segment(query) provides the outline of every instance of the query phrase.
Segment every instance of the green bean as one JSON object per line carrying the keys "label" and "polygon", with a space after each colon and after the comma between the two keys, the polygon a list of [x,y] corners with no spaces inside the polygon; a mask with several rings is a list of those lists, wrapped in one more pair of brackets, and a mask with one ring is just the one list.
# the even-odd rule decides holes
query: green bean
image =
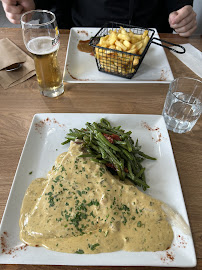
{"label": "green bean", "polygon": [[121,166],[121,168],[124,172],[125,165],[125,161],[123,157],[122,159],[120,156],[120,153],[117,153],[116,157],[117,157],[120,162]]}
{"label": "green bean", "polygon": [[88,145],[94,150],[98,153],[99,153],[99,149],[98,146],[91,142],[86,145]]}
{"label": "green bean", "polygon": [[127,133],[123,133],[125,134],[122,134],[121,138],[123,139],[127,139],[129,137]]}
{"label": "green bean", "polygon": [[115,141],[115,144],[122,145],[122,146],[126,146],[127,145],[125,141],[117,141],[119,140]]}
{"label": "green bean", "polygon": [[94,130],[91,124],[87,122],[86,125],[88,129],[92,132],[94,132]]}
{"label": "green bean", "polygon": [[118,159],[118,160],[122,160],[122,167],[124,171],[126,167],[127,169],[126,165],[127,167],[127,163],[128,159],[126,155],[121,151],[122,152],[117,153],[116,156]]}
{"label": "green bean", "polygon": [[122,166],[121,162],[119,162],[119,161],[110,149],[105,145],[101,142],[99,140],[98,144],[102,149],[103,147],[103,149],[110,157],[113,161],[112,162],[116,168],[116,163],[118,167],[122,167],[123,170],[124,168]]}
{"label": "green bean", "polygon": [[105,119],[106,118],[101,118],[100,123],[104,124],[105,125],[110,128],[111,128],[111,126],[110,122]]}
{"label": "green bean", "polygon": [[94,133],[95,131],[99,132],[102,132],[102,134],[104,130],[99,128],[98,124],[95,122],[94,121],[92,125],[94,129]]}
{"label": "green bean", "polygon": [[94,128],[94,131],[97,131],[103,133],[110,134],[110,135],[115,133],[113,132],[112,131],[112,130],[102,125],[101,125],[98,123],[93,122],[93,124],[92,124]]}
{"label": "green bean", "polygon": [[143,153],[144,152],[138,151],[137,153],[141,156],[147,159],[154,160],[156,160],[156,158],[150,156]]}
{"label": "green bean", "polygon": [[133,181],[135,178],[134,174],[133,173],[130,161],[129,160],[127,166],[128,164],[127,168],[128,166],[128,172],[130,176],[130,177]]}
{"label": "green bean", "polygon": [[66,139],[72,141],[70,140],[74,140],[79,137],[75,136],[74,136],[70,134],[71,135],[66,136]]}
{"label": "green bean", "polygon": [[137,185],[138,184],[144,188],[149,188],[149,185],[145,184],[147,183],[139,179],[135,178],[134,181]]}
{"label": "green bean", "polygon": [[118,147],[108,141],[104,136],[104,135],[101,134],[103,133],[98,132],[96,136],[98,140],[99,138],[104,144],[108,146],[114,150],[119,152],[120,150]]}
{"label": "green bean", "polygon": [[126,149],[122,149],[122,152],[131,160],[133,160],[133,157]]}
{"label": "green bean", "polygon": [[90,132],[90,142],[92,142],[93,138],[93,134],[94,133]]}
{"label": "green bean", "polygon": [[107,158],[107,154],[102,147],[99,147],[99,149],[101,153],[103,159]]}
{"label": "green bean", "polygon": [[137,156],[137,161],[140,163],[146,159],[139,157],[138,158]]}
{"label": "green bean", "polygon": [[150,187],[145,183],[147,182],[142,181],[142,180],[137,178],[133,179],[130,177],[129,173],[126,174],[126,175],[128,179],[129,179],[134,183],[139,186],[142,186],[144,190],[145,187],[145,190]]}
{"label": "green bean", "polygon": [[90,137],[86,135],[84,135],[83,138],[84,142],[88,143],[89,141],[90,143]]}
{"label": "green bean", "polygon": [[137,162],[135,157],[133,157],[133,161],[131,161],[131,166],[134,173],[136,176],[136,174],[139,169]]}
{"label": "green bean", "polygon": [[95,162],[100,163],[106,164],[107,162],[107,161],[103,159],[102,160],[95,158],[90,159]]}
{"label": "green bean", "polygon": [[138,173],[136,176],[138,178],[144,173],[145,169],[146,168],[142,168]]}
{"label": "green bean", "polygon": [[129,140],[130,139],[126,139],[126,144],[129,152],[132,152],[132,148],[133,149],[131,144]]}
{"label": "green bean", "polygon": [[121,128],[121,126],[117,127],[113,127],[106,125],[102,123],[97,123],[97,124],[102,130],[103,128],[107,131],[105,133],[111,134],[115,134],[120,135],[124,134],[124,130],[119,129]]}
{"label": "green bean", "polygon": [[66,140],[60,144],[64,145],[70,142],[70,140]]}
{"label": "green bean", "polygon": [[93,157],[93,154],[89,154],[91,153],[87,154],[82,154],[78,156],[80,157]]}
{"label": "green bean", "polygon": [[118,175],[120,179],[120,180],[124,180],[125,178],[125,172],[122,170],[121,169],[119,165],[117,164],[115,164],[115,167]]}
{"label": "green bean", "polygon": [[112,129],[113,128],[110,128],[100,123],[97,123],[97,125],[101,131],[102,133],[113,134],[114,133]]}
{"label": "green bean", "polygon": [[[80,155],[80,157],[88,157],[92,160],[96,162],[105,164],[110,162],[115,168],[118,176],[122,181],[127,177],[135,184],[141,186],[145,190],[149,187],[146,183],[145,174],[145,168],[140,164],[144,159],[156,160],[156,158],[150,156],[140,151],[141,147],[137,139],[135,143],[131,136],[132,131],[126,131],[119,126],[112,127],[110,123],[106,118],[102,118],[99,123],[95,122],[91,123],[87,122],[86,124],[86,128],[78,129],[70,129],[68,134],[66,135],[65,140],[62,145],[69,143],[72,139],[74,141],[78,139],[83,141],[83,148],[85,148],[84,154]],[[119,135],[120,141],[115,139],[113,135]],[[109,136],[104,136],[103,134],[107,134]]]}
{"label": "green bean", "polygon": [[92,154],[88,153],[90,154],[82,154],[78,156],[80,157],[84,157],[82,158],[87,157],[94,158],[98,159],[101,158],[101,155],[97,155],[90,153]]}
{"label": "green bean", "polygon": [[[145,182],[146,182],[145,173],[145,171],[144,171],[141,176],[140,178]],[[145,167],[145,169],[146,169],[146,168]]]}

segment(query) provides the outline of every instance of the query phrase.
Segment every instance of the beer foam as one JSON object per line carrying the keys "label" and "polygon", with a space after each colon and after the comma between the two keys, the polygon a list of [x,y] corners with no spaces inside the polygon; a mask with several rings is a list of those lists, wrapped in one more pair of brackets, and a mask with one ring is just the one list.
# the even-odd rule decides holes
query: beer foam
{"label": "beer foam", "polygon": [[59,48],[59,43],[55,45],[53,45],[54,43],[54,39],[50,37],[46,36],[42,36],[44,37],[38,37],[33,39],[28,42],[27,47],[28,51],[29,51],[34,54],[41,55],[49,54],[55,51]]}

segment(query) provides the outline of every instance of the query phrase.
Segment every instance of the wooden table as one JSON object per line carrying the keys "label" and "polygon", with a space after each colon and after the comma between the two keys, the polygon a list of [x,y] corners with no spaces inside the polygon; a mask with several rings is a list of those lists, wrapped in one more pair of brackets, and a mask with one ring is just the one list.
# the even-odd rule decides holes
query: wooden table
{"label": "wooden table", "polygon": [[[36,76],[17,86],[6,90],[0,87],[0,153],[1,157],[0,162],[0,217],[2,217],[15,172],[33,115],[36,113],[96,113],[114,113],[137,114],[161,114],[164,102],[168,88],[168,84],[104,84],[77,84],[65,85],[65,93],[56,99],[47,98],[40,95],[37,85]],[[202,269],[202,224],[201,222],[202,212],[202,119],[201,118],[191,132],[180,135],[169,132],[176,162],[192,231],[197,255],[197,267],[194,269]],[[174,77],[185,76],[197,78],[198,77],[167,50],[166,53],[174,75]],[[79,269],[95,269],[95,267],[52,266],[6,265],[0,265],[0,269],[4,270],[47,269],[66,269],[70,270]],[[195,36],[189,39],[181,38],[177,35],[169,34],[161,34],[160,37],[165,40],[180,44],[185,43],[190,43],[200,50],[202,50],[202,36]],[[20,29],[0,29],[0,38],[8,37],[21,48],[26,51],[25,47],[23,43]],[[61,45],[59,53],[59,60],[62,68],[64,66],[67,43],[68,41],[69,31],[63,30],[61,33]],[[96,267],[97,270],[111,269],[111,267]],[[115,269],[125,270],[126,267],[112,267]],[[148,269],[148,267],[138,267],[135,269]],[[127,269],[133,269],[136,267],[127,267]]]}

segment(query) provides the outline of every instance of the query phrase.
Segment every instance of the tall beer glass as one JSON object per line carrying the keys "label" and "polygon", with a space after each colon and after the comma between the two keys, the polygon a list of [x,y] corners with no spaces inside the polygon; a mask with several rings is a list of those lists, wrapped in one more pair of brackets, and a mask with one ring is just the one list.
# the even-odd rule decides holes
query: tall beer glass
{"label": "tall beer glass", "polygon": [[26,47],[28,51],[32,53],[34,59],[36,71],[37,78],[41,94],[45,96],[52,97],[56,97],[63,93],[64,89],[61,72],[58,63],[57,55],[58,53],[60,42],[58,29],[55,14],[49,11],[39,10],[33,10],[27,12],[22,15],[21,20],[22,29],[23,35],[23,39]]}

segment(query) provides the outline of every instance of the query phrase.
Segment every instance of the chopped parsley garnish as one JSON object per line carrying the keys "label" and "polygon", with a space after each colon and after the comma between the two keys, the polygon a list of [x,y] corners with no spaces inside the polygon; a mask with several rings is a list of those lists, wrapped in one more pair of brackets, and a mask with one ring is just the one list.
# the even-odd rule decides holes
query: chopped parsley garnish
{"label": "chopped parsley garnish", "polygon": [[84,251],[81,249],[79,249],[74,253],[79,254],[84,254]]}
{"label": "chopped parsley garnish", "polygon": [[66,171],[66,168],[65,170],[64,166],[61,167],[61,172]]}
{"label": "chopped parsley garnish", "polygon": [[93,210],[90,214],[94,219],[95,217],[94,213],[93,215]]}
{"label": "chopped parsley garnish", "polygon": [[88,246],[92,251],[95,250],[96,247],[101,245],[97,243],[95,244],[88,244]]}
{"label": "chopped parsley garnish", "polygon": [[86,205],[90,206],[94,205],[99,206],[99,202],[96,200],[98,199],[94,200],[90,200],[92,201]]}
{"label": "chopped parsley garnish", "polygon": [[119,206],[119,210],[130,211],[130,208],[123,204],[122,204],[120,208]]}
{"label": "chopped parsley garnish", "polygon": [[61,180],[62,180],[63,177],[60,175],[59,175],[55,178],[56,179],[52,181],[56,183]]}
{"label": "chopped parsley garnish", "polygon": [[81,191],[77,190],[77,193],[80,195],[78,196],[82,196],[82,195]]}
{"label": "chopped parsley garnish", "polygon": [[55,204],[53,194],[54,193],[51,192],[44,194],[49,196],[48,199],[49,207],[53,207]]}
{"label": "chopped parsley garnish", "polygon": [[122,223],[125,225],[126,225],[127,221],[126,217],[124,215]]}
{"label": "chopped parsley garnish", "polygon": [[137,227],[141,227],[143,225],[141,221],[138,221],[137,223]]}

